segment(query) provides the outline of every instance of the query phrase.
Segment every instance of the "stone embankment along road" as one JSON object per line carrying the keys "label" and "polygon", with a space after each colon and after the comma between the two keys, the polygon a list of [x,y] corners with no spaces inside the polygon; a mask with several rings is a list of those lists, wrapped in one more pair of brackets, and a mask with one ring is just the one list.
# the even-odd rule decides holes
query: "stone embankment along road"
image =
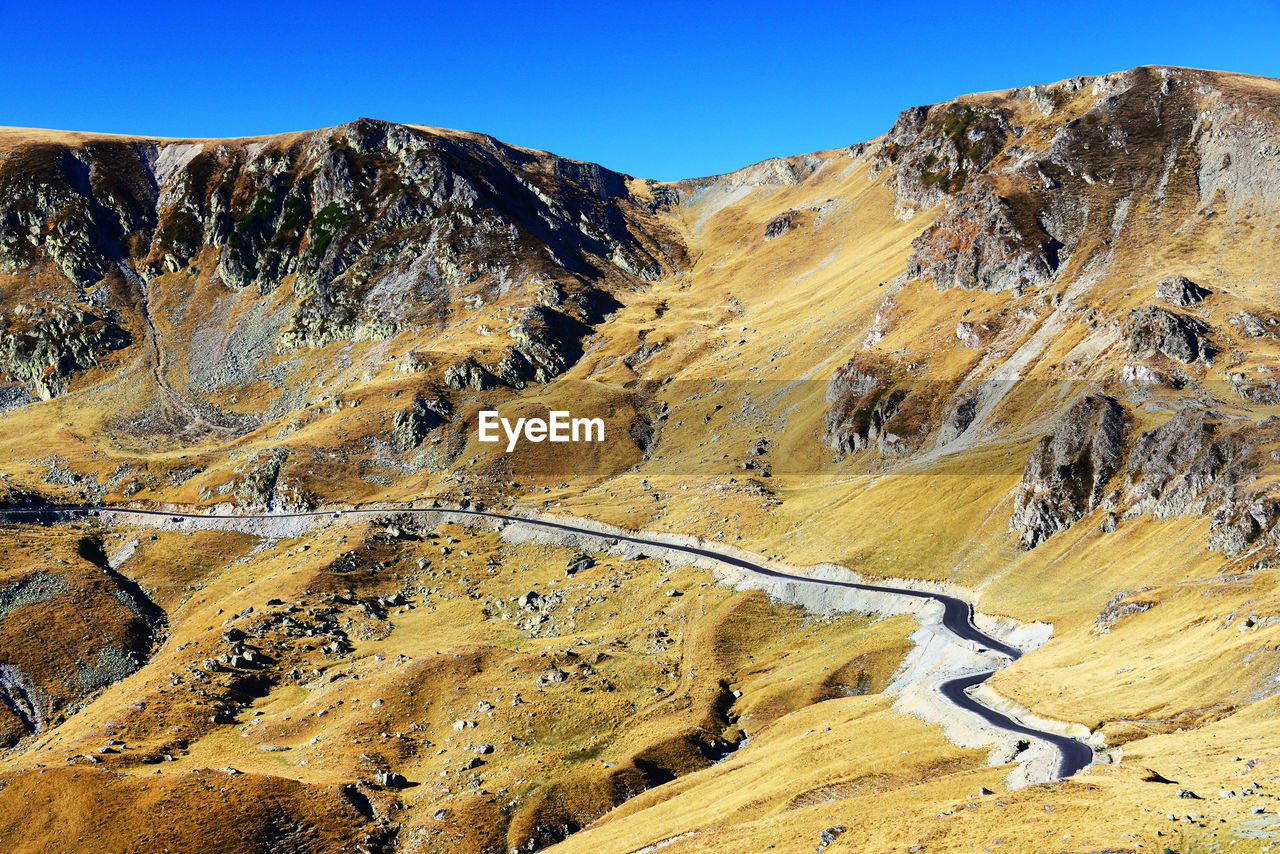
{"label": "stone embankment along road", "polygon": [[[767,565],[760,559],[724,546],[713,547],[692,538],[667,535],[638,536],[585,520],[566,521],[556,518],[509,514],[468,507],[386,505],[377,507],[274,513],[197,513],[179,509],[165,510],[122,506],[50,505],[41,507],[0,508],[0,522],[57,522],[96,517],[108,524],[141,524],[153,527],[181,529],[207,527],[240,530],[266,536],[296,536],[316,528],[348,520],[393,515],[434,516],[438,520],[503,527],[516,525],[582,546],[637,550],[682,562],[727,568],[750,577],[793,585],[812,585],[838,592],[856,591],[941,605],[940,626],[959,643],[972,645],[985,656],[994,653],[1012,663],[1023,652],[976,627],[972,605],[958,597],[934,590],[806,576]],[[970,695],[970,691],[992,676],[995,670],[966,673],[934,685],[935,692],[957,709],[977,716],[984,724],[1006,733],[1040,740],[1057,751],[1058,761],[1049,779],[1068,777],[1089,766],[1094,761],[1094,749],[1082,739],[1028,725]]]}

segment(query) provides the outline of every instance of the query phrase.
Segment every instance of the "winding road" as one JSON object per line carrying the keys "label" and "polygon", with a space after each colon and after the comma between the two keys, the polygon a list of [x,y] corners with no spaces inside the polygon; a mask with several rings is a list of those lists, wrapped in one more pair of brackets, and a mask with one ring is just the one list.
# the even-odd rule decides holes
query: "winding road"
{"label": "winding road", "polygon": [[[70,521],[111,511],[180,520],[271,520],[337,518],[360,516],[379,516],[418,512],[444,513],[490,519],[504,523],[520,523],[571,534],[679,552],[743,570],[754,575],[798,583],[875,592],[936,601],[943,606],[942,625],[956,637],[1006,656],[1011,662],[1021,656],[1021,651],[983,632],[974,624],[972,606],[959,598],[942,593],[892,586],[813,578],[774,569],[748,559],[714,549],[597,530],[560,521],[505,514],[487,510],[410,506],[255,514],[206,514],[133,508],[126,506],[53,505],[27,508],[0,508],[0,522],[32,521],[43,522]],[[1058,751],[1057,778],[1068,777],[1089,766],[1095,757],[1092,748],[1081,740],[1027,726],[1004,713],[980,702],[967,692],[995,674],[995,670],[956,677],[940,684],[936,690],[949,702],[976,715],[995,728],[1047,742]]]}

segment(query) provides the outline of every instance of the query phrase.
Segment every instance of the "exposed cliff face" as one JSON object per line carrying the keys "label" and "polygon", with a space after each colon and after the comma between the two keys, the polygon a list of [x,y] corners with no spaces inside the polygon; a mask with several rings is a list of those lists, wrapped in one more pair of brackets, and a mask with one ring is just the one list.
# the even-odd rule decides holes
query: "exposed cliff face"
{"label": "exposed cliff face", "polygon": [[[264,296],[287,286],[290,306],[272,341],[277,349],[321,346],[331,341],[382,339],[405,329],[439,329],[460,310],[503,301],[541,303],[574,321],[540,326],[534,334],[582,334],[583,324],[598,321],[605,294],[633,289],[671,269],[683,250],[653,219],[656,202],[642,184],[600,167],[506,146],[486,136],[432,131],[364,119],[329,130],[256,140],[169,142],[149,141],[21,142],[0,153],[0,276],[22,277],[10,289],[75,305],[82,301],[134,318],[132,326],[141,330],[149,290],[164,294],[254,290]],[[523,345],[532,359],[528,379],[552,377],[568,366],[573,343],[540,339]],[[99,335],[59,361],[66,372],[90,363],[122,338]],[[207,316],[199,324],[226,337],[230,318]]]}
{"label": "exposed cliff face", "polygon": [[1279,542],[1280,503],[1256,477],[1273,460],[1271,454],[1280,444],[1280,421],[1270,417],[1256,424],[1229,421],[1204,410],[1184,410],[1162,425],[1140,436],[1129,456],[1124,477],[1128,485],[1122,499],[1126,519],[1149,512],[1158,519],[1184,515],[1210,516],[1209,547],[1232,556],[1261,541]]}
{"label": "exposed cliff face", "polygon": [[938,289],[953,287],[988,290],[1009,290],[1019,293],[1028,288],[1049,281],[1058,265],[1056,243],[1033,218],[1021,216],[1008,199],[999,196],[988,182],[979,180],[968,185],[967,189],[950,200],[939,219],[914,241],[907,269],[908,278],[930,278]]}
{"label": "exposed cliff face", "polygon": [[[1204,409],[1184,409],[1161,425],[1139,435],[1125,455],[1126,412],[1116,400],[1089,395],[1065,411],[1052,435],[1044,437],[1030,456],[1017,491],[1010,524],[1026,548],[1032,548],[1100,506],[1112,512],[1104,530],[1114,530],[1116,517],[1129,520],[1148,514],[1157,519],[1200,515],[1211,519],[1207,547],[1232,556],[1260,544],[1280,542],[1280,500],[1270,493],[1270,485],[1257,476],[1274,461],[1273,453],[1280,447],[1280,420],[1270,417],[1255,423],[1229,420]],[[1112,483],[1123,462],[1123,478]]]}
{"label": "exposed cliff face", "polygon": [[1112,478],[1120,468],[1126,429],[1124,408],[1112,398],[1089,395],[1070,406],[1059,420],[1052,434],[1043,438],[1028,459],[1022,479],[1016,491],[1010,525],[1026,548],[1033,548],[1053,533],[1063,530],[1098,506]]}
{"label": "exposed cliff face", "polygon": [[894,421],[910,391],[893,387],[891,366],[877,363],[870,359],[856,357],[834,373],[827,390],[827,399],[831,404],[824,417],[824,442],[834,450],[841,453],[859,452],[875,446],[884,455],[896,455],[902,447],[902,437],[895,431],[903,428]]}

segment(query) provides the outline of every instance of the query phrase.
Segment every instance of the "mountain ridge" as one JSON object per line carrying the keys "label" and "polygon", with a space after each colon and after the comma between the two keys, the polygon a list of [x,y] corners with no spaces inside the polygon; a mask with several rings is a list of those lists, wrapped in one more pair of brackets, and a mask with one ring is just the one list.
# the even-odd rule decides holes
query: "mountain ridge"
{"label": "mountain ridge", "polygon": [[[343,531],[262,533],[76,524],[0,529],[0,635],[25,641],[0,681],[3,758],[0,827],[16,826],[44,790],[39,765],[98,804],[122,798],[135,776],[181,800],[193,770],[237,794],[225,804],[199,796],[162,829],[173,841],[211,815],[219,827],[270,822],[247,801],[280,792],[291,845],[318,827],[328,851],[358,840],[370,850],[742,851],[770,846],[973,851],[1001,840],[1060,839],[1069,851],[1164,846],[1173,829],[1192,844],[1251,828],[1233,798],[1190,800],[1220,787],[1271,804],[1280,657],[1280,259],[1280,80],[1146,65],[1123,72],[969,95],[902,111],[885,133],[861,144],[766,160],[719,175],[660,183],[474,135],[362,119],[327,129],[245,141],[145,142],[0,134],[0,467],[4,500],[252,513],[441,502],[560,514],[636,532],[672,531],[788,563],[967,589],[994,625],[1036,625],[1039,645],[993,676],[988,690],[1036,720],[1079,721],[1097,743],[1098,763],[1063,783],[1019,789],[1017,743],[994,753],[919,712],[920,676],[905,661],[937,640],[909,615],[818,614],[635,549],[613,554],[379,517]],[[575,446],[522,442],[509,454],[476,438],[479,411],[516,418],[560,410],[602,418],[609,441]],[[131,840],[143,832],[129,814],[83,816],[64,805],[53,823]],[[100,580],[101,556],[165,617],[145,624],[119,610],[121,582]],[[36,720],[19,701],[32,685],[52,698]]]}

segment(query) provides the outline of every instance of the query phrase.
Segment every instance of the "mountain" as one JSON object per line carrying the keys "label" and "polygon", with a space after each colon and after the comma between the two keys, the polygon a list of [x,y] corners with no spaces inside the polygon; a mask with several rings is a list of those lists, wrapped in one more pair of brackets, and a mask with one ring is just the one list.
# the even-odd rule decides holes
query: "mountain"
{"label": "mountain", "polygon": [[[911,107],[878,139],[681,182],[653,182],[468,133],[362,119],[336,128],[252,139],[169,140],[16,129],[0,130],[0,440],[5,507],[37,510],[46,527],[12,521],[0,530],[0,836],[34,852],[75,834],[122,850],[617,851],[860,850],[1196,850],[1232,835],[1245,847],[1272,835],[1280,642],[1280,261],[1280,80],[1183,68],[1145,67]],[[977,724],[922,688],[988,660],[945,651],[931,610],[872,597],[846,601],[612,538],[611,542],[395,514],[408,503],[582,520],[648,536],[675,534],[827,579],[857,578],[953,595],[974,605],[976,627],[1023,652],[974,693],[1037,729],[1089,740],[1095,764],[1064,781],[1043,770],[1043,745]],[[602,420],[605,442],[480,442],[481,410],[513,419],[563,411]],[[95,518],[56,507],[127,505],[162,515]],[[37,833],[18,830],[55,791]]]}

